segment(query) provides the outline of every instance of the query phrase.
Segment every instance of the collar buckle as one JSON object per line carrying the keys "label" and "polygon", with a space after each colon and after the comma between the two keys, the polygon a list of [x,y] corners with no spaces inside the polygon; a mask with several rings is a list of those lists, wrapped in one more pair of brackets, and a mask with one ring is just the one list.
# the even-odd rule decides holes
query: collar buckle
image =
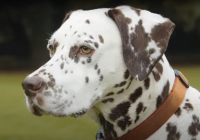
{"label": "collar buckle", "polygon": [[178,77],[182,84],[187,88],[189,88],[190,85],[189,84],[186,80],[185,82],[185,78],[181,76],[180,72],[178,70],[174,70],[175,76]]}

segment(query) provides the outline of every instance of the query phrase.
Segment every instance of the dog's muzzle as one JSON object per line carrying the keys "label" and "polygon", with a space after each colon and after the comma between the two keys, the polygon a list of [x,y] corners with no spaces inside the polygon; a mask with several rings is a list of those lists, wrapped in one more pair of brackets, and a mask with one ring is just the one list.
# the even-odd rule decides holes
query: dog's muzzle
{"label": "dog's muzzle", "polygon": [[45,112],[43,110],[33,103],[33,101],[32,101],[35,96],[42,91],[45,85],[45,83],[43,79],[41,77],[37,76],[33,76],[31,77],[27,77],[23,80],[22,85],[22,87],[26,96],[28,97],[28,102],[31,108],[31,112],[35,115],[37,116],[41,116],[42,114],[42,112]]}

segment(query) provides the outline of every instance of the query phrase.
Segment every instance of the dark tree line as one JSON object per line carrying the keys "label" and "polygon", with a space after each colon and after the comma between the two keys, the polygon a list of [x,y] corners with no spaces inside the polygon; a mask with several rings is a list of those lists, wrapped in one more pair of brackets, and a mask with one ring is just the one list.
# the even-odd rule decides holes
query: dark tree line
{"label": "dark tree line", "polygon": [[59,1],[61,2],[50,0],[52,1],[12,1],[4,1],[0,6],[0,69],[28,69],[37,67],[46,62],[48,58],[48,53],[46,49],[47,40],[53,32],[60,26],[66,12],[71,10],[82,9],[89,9],[105,7],[114,7],[120,5],[130,5],[137,8],[146,9],[169,18],[176,24],[176,27],[171,38],[168,49],[166,53],[170,62],[179,63],[183,62],[186,63],[200,63],[200,0],[181,1],[165,0],[156,1],[154,0],[142,0],[144,1],[136,0],[100,0],[102,1],[87,0]]}

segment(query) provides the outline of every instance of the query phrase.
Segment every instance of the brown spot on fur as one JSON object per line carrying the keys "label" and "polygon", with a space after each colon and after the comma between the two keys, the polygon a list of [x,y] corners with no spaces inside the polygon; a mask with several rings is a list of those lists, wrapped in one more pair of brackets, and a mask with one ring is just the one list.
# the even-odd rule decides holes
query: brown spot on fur
{"label": "brown spot on fur", "polygon": [[111,102],[115,101],[114,100],[113,98],[108,98],[101,101],[104,103]]}
{"label": "brown spot on fur", "polygon": [[171,123],[168,123],[166,129],[167,133],[168,131],[167,140],[179,140],[180,138],[180,132],[177,131],[177,127]]}
{"label": "brown spot on fur", "polygon": [[87,63],[90,63],[92,60],[90,55],[87,59]]}
{"label": "brown spot on fur", "polygon": [[110,96],[114,95],[114,92],[110,92],[106,94],[106,96]]}
{"label": "brown spot on fur", "polygon": [[70,48],[69,57],[69,58],[73,59],[75,56],[78,50],[78,47],[76,46],[74,46]]}
{"label": "brown spot on fur", "polygon": [[156,66],[156,68],[158,72],[153,71],[153,75],[156,81],[159,81],[161,76],[163,72],[163,65],[162,67],[161,63],[158,63]]}
{"label": "brown spot on fur", "polygon": [[161,74],[163,73],[163,65],[162,67],[161,63],[157,63],[155,67],[156,67],[156,68],[160,75]]}
{"label": "brown spot on fur", "polygon": [[148,89],[150,85],[150,78],[148,78],[144,80],[144,85],[145,89]]}
{"label": "brown spot on fur", "polygon": [[37,73],[39,74],[46,71],[46,69],[42,69]]}
{"label": "brown spot on fur", "polygon": [[127,17],[124,19],[126,19],[126,23],[129,24],[133,21],[129,18]]}
{"label": "brown spot on fur", "polygon": [[193,109],[193,107],[191,103],[185,103],[185,106],[182,108],[188,111],[192,111]]}
{"label": "brown spot on fur", "polygon": [[64,67],[64,62],[62,62],[60,66],[61,69],[65,68]]}
{"label": "brown spot on fur", "polygon": [[109,17],[107,12],[103,13],[108,17]]}
{"label": "brown spot on fur", "polygon": [[100,69],[99,68],[97,72],[99,76],[100,73]]}
{"label": "brown spot on fur", "polygon": [[162,102],[162,96],[160,94],[157,98],[156,106],[158,109],[158,107]]}
{"label": "brown spot on fur", "polygon": [[62,93],[62,88],[60,89],[58,89],[58,93]]}
{"label": "brown spot on fur", "polygon": [[99,68],[98,67],[97,63],[94,68],[95,69]]}
{"label": "brown spot on fur", "polygon": [[144,107],[142,102],[140,102],[137,106],[136,110],[136,114],[139,115],[141,112],[143,108]]}
{"label": "brown spot on fur", "polygon": [[155,53],[156,50],[154,48],[150,48],[152,49],[149,49],[149,54],[151,54]]}
{"label": "brown spot on fur", "polygon": [[100,45],[96,42],[94,42],[95,47],[98,48],[99,46]]}
{"label": "brown spot on fur", "polygon": [[55,86],[55,82],[51,81],[50,81],[46,84],[50,87],[54,87]]}
{"label": "brown spot on fur", "polygon": [[104,40],[102,36],[100,35],[99,34],[99,39],[101,43],[104,43]]}
{"label": "brown spot on fur", "polygon": [[147,108],[148,107],[144,107],[143,110],[143,112],[145,112]]}
{"label": "brown spot on fur", "polygon": [[180,116],[182,112],[180,108],[180,107],[176,110],[175,114],[178,118]]}
{"label": "brown spot on fur", "polygon": [[153,29],[151,31],[151,36],[152,38],[156,43],[159,47],[164,48],[160,50],[163,51],[161,52],[165,51],[165,50],[167,47],[170,36],[173,31],[173,30],[175,26],[171,21],[166,21],[166,22],[159,24],[153,27]]}
{"label": "brown spot on fur", "polygon": [[128,78],[130,74],[128,69],[127,69],[124,74],[124,79],[128,79]]}
{"label": "brown spot on fur", "polygon": [[93,41],[89,40],[85,40],[84,42],[88,43],[93,44]]}
{"label": "brown spot on fur", "polygon": [[85,82],[88,83],[89,82],[89,78],[87,77],[85,77]]}
{"label": "brown spot on fur", "polygon": [[188,133],[192,136],[197,136],[200,131],[200,126],[199,117],[198,117],[195,115],[192,116],[193,121],[192,122],[188,128]]}
{"label": "brown spot on fur", "polygon": [[126,89],[128,89],[130,86],[133,80],[133,76],[132,78],[131,76],[130,81]]}
{"label": "brown spot on fur", "polygon": [[127,114],[131,104],[129,101],[125,101],[127,102],[123,102],[119,104],[114,108],[112,109],[110,115],[109,113],[109,118],[113,121],[114,121],[119,118],[119,117],[124,116]]}
{"label": "brown spot on fur", "polygon": [[142,94],[142,87],[138,87],[134,92],[134,93],[131,94],[129,98],[129,99],[132,103],[136,103],[135,102]]}
{"label": "brown spot on fur", "polygon": [[92,39],[94,39],[93,36],[90,35],[89,37]]}
{"label": "brown spot on fur", "polygon": [[151,99],[151,94],[149,94],[149,99]]}
{"label": "brown spot on fur", "polygon": [[120,94],[124,92],[124,89],[121,89],[121,90],[116,93],[119,94]]}
{"label": "brown spot on fur", "polygon": [[140,118],[139,115],[143,109],[143,107],[144,107],[142,102],[141,102],[137,105],[136,112],[136,117],[134,122],[136,123],[139,119]]}
{"label": "brown spot on fur", "polygon": [[61,56],[61,60],[64,60],[64,56],[62,54]]}
{"label": "brown spot on fur", "polygon": [[157,83],[160,79],[160,76],[158,72],[152,71],[152,73],[154,77],[155,81],[157,81]]}
{"label": "brown spot on fur", "polygon": [[140,10],[133,7],[130,8],[135,11],[138,16],[140,16],[140,12],[142,12]]}
{"label": "brown spot on fur", "polygon": [[117,134],[115,130],[114,129],[113,124],[105,120],[104,116],[101,114],[99,114],[99,119],[100,123],[102,126],[105,133],[104,134],[105,140],[111,140],[117,138]]}
{"label": "brown spot on fur", "polygon": [[164,100],[167,96],[169,92],[169,89],[170,85],[168,80],[167,82],[163,88],[161,95],[160,94],[157,98],[157,102],[156,106],[158,109],[159,106]]}
{"label": "brown spot on fur", "polygon": [[134,28],[132,27],[129,29],[133,31]]}
{"label": "brown spot on fur", "polygon": [[100,81],[104,80],[103,79],[103,75],[100,76]]}
{"label": "brown spot on fur", "polygon": [[119,86],[121,87],[125,85],[126,83],[126,81],[124,81],[120,83]]}
{"label": "brown spot on fur", "polygon": [[114,87],[115,88],[119,87],[119,84],[115,84]]}
{"label": "brown spot on fur", "polygon": [[139,119],[140,117],[137,115],[134,122],[135,124]]}
{"label": "brown spot on fur", "polygon": [[90,24],[90,20],[89,22],[88,18],[85,22],[88,24]]}
{"label": "brown spot on fur", "polygon": [[131,125],[132,123],[129,116],[125,116],[125,117],[117,122],[118,127],[122,128],[120,129],[124,131],[126,128],[127,127]]}

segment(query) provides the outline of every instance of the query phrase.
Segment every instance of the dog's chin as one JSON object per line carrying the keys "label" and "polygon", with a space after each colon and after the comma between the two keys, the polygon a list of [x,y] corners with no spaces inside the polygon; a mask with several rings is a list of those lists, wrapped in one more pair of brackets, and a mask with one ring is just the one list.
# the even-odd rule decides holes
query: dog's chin
{"label": "dog's chin", "polygon": [[55,113],[51,111],[46,111],[42,109],[36,105],[31,105],[33,106],[30,106],[29,110],[32,111],[30,112],[36,116],[50,115],[56,117],[61,117],[59,118],[65,117],[69,117],[78,118],[82,116],[87,113],[87,109],[84,109],[80,111],[73,113],[69,114],[59,113]]}
{"label": "dog's chin", "polygon": [[82,116],[87,113],[87,109],[84,109],[80,111],[72,114],[69,116],[76,118],[78,118]]}

